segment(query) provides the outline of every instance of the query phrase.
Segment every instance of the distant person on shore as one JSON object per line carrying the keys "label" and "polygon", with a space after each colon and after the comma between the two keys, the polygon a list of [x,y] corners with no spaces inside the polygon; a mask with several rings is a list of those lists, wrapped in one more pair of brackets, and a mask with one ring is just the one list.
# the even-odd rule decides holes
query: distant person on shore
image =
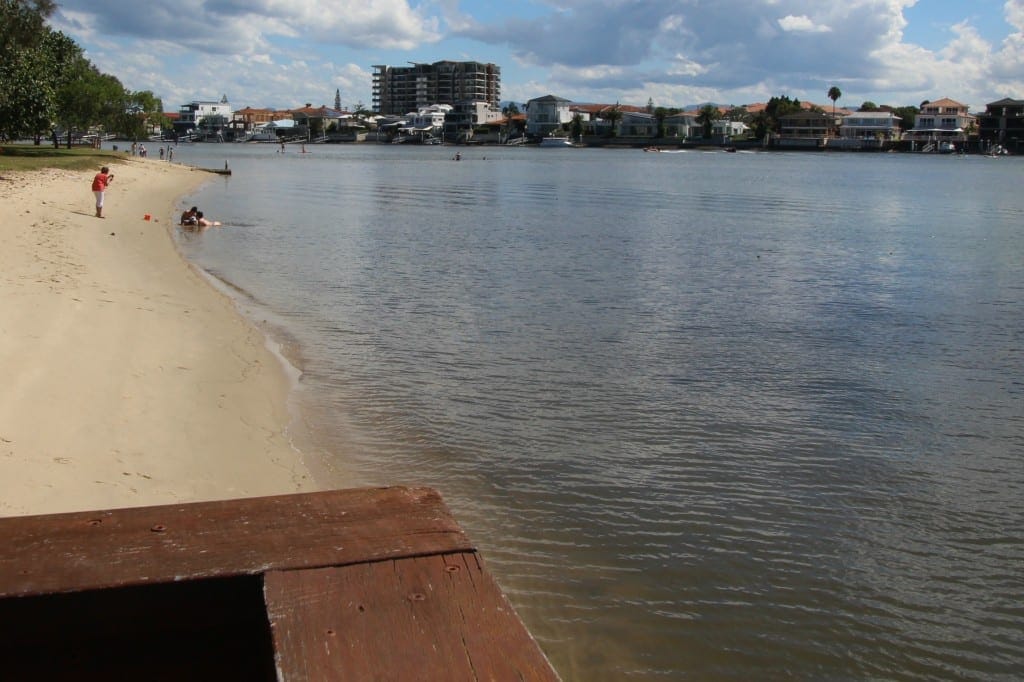
{"label": "distant person on shore", "polygon": [[92,190],[96,199],[95,208],[96,206],[96,217],[103,218],[103,209],[106,189],[112,181],[114,177],[107,166],[103,166],[100,171],[94,177],[92,185]]}
{"label": "distant person on shore", "polygon": [[180,226],[193,227],[198,225],[198,217],[197,219],[198,210],[195,205],[182,213],[180,220]]}

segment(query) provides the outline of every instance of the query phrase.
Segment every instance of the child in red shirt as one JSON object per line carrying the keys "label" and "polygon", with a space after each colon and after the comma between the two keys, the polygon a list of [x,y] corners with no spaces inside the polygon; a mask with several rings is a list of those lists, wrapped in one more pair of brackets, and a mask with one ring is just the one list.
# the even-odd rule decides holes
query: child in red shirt
{"label": "child in red shirt", "polygon": [[104,166],[98,174],[94,177],[92,185],[92,190],[96,198],[96,217],[103,218],[102,212],[104,203],[104,195],[107,187],[115,176],[110,172],[108,167]]}

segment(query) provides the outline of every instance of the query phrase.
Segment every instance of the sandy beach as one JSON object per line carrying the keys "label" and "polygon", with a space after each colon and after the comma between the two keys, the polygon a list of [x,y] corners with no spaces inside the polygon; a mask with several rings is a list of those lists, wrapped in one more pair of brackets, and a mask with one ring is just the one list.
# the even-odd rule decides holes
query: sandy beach
{"label": "sandy beach", "polygon": [[90,173],[52,170],[30,173],[4,173],[0,186],[7,213],[0,226],[0,373],[5,378],[0,398],[0,517],[277,494],[317,489],[312,475],[288,437],[290,378],[260,332],[179,255],[167,230],[175,227],[180,197],[211,178],[206,173],[153,160],[130,159],[111,166],[115,179],[107,193],[104,219],[95,218]]}

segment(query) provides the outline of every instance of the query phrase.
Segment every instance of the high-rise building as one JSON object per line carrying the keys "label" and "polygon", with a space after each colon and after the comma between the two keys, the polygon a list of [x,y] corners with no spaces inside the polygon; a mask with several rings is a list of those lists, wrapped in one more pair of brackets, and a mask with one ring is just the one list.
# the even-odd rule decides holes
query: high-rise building
{"label": "high-rise building", "polygon": [[497,108],[500,98],[500,68],[492,63],[440,61],[432,64],[413,63],[409,66],[401,67],[375,65],[373,79],[373,110],[382,115],[402,115],[435,104],[455,104],[465,102],[485,102]]}

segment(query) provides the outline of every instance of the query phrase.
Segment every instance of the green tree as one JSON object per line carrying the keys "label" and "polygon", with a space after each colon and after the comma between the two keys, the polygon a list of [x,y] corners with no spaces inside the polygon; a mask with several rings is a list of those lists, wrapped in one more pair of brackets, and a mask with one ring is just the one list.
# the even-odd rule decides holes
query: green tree
{"label": "green tree", "polygon": [[657,107],[654,112],[655,122],[656,122],[655,137],[660,139],[666,137],[666,118],[671,115],[668,109],[661,107]]}
{"label": "green tree", "polygon": [[827,93],[828,98],[832,100],[833,104],[832,111],[832,122],[835,126],[836,119],[835,114],[836,102],[842,95],[842,91],[836,86],[831,86]]}
{"label": "green tree", "polygon": [[618,101],[614,106],[607,109],[603,112],[603,116],[610,124],[609,137],[615,137],[617,134],[617,127],[623,116]]}
{"label": "green tree", "polygon": [[747,123],[751,122],[751,116],[745,107],[733,107],[725,114],[725,118],[732,121]]}
{"label": "green tree", "polygon": [[718,108],[711,104],[707,104],[699,109],[697,116],[697,122],[703,127],[703,138],[710,138],[713,125],[721,116]]}
{"label": "green tree", "polygon": [[859,111],[864,112],[872,112],[879,111],[880,107],[875,103],[871,101],[864,101],[859,108]]}
{"label": "green tree", "polygon": [[0,138],[13,138],[31,135],[37,138],[46,132],[55,113],[54,96],[55,86],[52,75],[53,59],[45,41],[52,32],[45,25],[45,21],[55,8],[55,4],[48,0],[0,0]]}
{"label": "green tree", "polygon": [[581,140],[584,128],[582,115],[577,112],[572,117],[570,125],[570,133],[572,138],[576,140]]}
{"label": "green tree", "polygon": [[150,91],[123,93],[123,104],[119,109],[117,119],[116,129],[130,139],[136,139],[147,136],[154,125],[163,125],[164,119],[162,101]]}
{"label": "green tree", "polygon": [[37,47],[45,33],[45,21],[56,8],[56,3],[51,0],[0,0],[0,58],[6,60],[15,53]]}
{"label": "green tree", "polygon": [[908,130],[914,127],[916,118],[919,113],[919,108],[914,106],[905,106],[901,107],[892,108],[892,113],[896,116],[901,119],[901,128],[904,130]]}
{"label": "green tree", "polygon": [[0,138],[13,139],[30,136],[37,137],[48,131],[55,114],[54,93],[53,83],[46,76],[46,61],[39,50],[32,49],[10,55],[0,63],[0,130]]}

